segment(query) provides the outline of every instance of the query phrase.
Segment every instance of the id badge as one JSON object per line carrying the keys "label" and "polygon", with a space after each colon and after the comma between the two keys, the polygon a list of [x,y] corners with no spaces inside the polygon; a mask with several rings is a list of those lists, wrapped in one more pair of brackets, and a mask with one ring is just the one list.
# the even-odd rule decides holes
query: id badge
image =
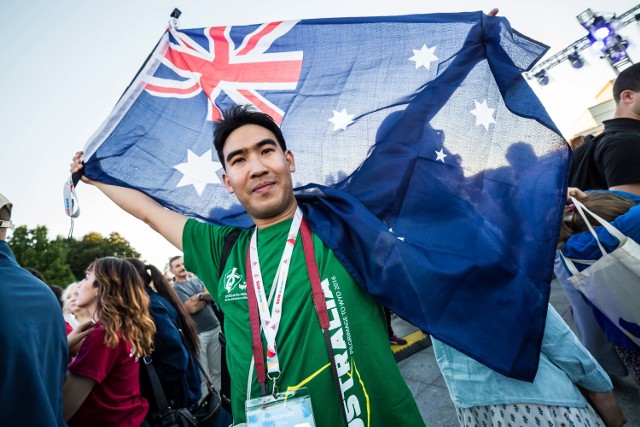
{"label": "id badge", "polygon": [[302,388],[290,391],[248,400],[245,403],[247,425],[250,427],[315,427],[315,424],[310,396],[307,388]]}

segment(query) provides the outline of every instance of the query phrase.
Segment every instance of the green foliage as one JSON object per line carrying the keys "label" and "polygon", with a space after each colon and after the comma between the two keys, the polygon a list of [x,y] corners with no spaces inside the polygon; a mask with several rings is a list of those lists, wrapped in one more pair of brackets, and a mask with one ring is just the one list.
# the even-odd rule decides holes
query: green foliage
{"label": "green foliage", "polygon": [[20,266],[34,268],[43,274],[47,283],[65,287],[70,283],[82,278],[86,269],[95,259],[107,256],[124,257],[139,257],[140,255],[123,236],[116,232],[112,232],[107,238],[98,233],[92,232],[84,236],[79,240],[65,238],[59,235],[53,240],[48,240],[48,231],[46,226],[37,226],[31,230],[25,226],[20,226],[15,229],[8,242]]}
{"label": "green foliage", "polygon": [[95,259],[109,256],[122,257],[131,257],[138,258],[140,255],[130,244],[126,239],[116,232],[112,232],[107,238],[96,232],[92,232],[85,235],[82,239],[78,240],[73,239],[68,241],[69,247],[69,252],[67,256],[67,260],[73,274],[78,280],[83,277],[86,269]]}
{"label": "green foliage", "polygon": [[63,287],[75,280],[71,270],[66,260],[68,252],[68,247],[65,241],[61,236],[52,241],[48,240],[46,226],[38,226],[32,229],[28,229],[25,225],[16,228],[8,242],[19,264],[25,267],[31,267],[41,272],[49,284],[55,284]]}

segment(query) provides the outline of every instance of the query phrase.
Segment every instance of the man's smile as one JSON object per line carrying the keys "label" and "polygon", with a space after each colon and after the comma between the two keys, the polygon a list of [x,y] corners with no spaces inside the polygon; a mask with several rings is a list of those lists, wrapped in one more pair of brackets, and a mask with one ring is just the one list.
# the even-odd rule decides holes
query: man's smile
{"label": "man's smile", "polygon": [[266,181],[258,184],[253,188],[252,192],[257,193],[261,193],[265,192],[269,190],[275,186],[275,182],[271,181]]}

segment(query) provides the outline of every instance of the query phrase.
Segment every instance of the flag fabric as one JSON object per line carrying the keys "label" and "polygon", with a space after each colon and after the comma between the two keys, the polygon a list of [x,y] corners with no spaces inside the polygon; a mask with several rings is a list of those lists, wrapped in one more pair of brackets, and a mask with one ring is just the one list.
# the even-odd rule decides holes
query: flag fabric
{"label": "flag fabric", "polygon": [[232,104],[252,104],[280,124],[287,143],[296,156],[295,191],[313,230],[330,246],[360,284],[397,314],[488,366],[514,378],[532,380],[536,373],[566,183],[568,147],[522,76],[548,49],[512,29],[505,18],[469,13],[289,21],[259,25],[168,30],[104,124],[87,143],[85,172],[93,180],[140,189],[168,208],[213,224],[251,226],[247,213],[221,183],[222,169],[212,145],[214,122]]}

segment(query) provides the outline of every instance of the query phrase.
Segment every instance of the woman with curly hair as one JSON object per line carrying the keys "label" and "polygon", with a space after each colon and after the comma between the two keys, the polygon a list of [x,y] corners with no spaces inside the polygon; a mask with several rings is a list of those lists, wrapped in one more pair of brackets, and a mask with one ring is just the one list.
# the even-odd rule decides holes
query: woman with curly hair
{"label": "woman with curly hair", "polygon": [[143,282],[132,264],[124,260],[109,257],[96,260],[88,267],[85,280],[80,284],[76,305],[89,309],[96,326],[85,338],[74,361],[69,365],[69,373],[63,387],[64,405],[64,417],[70,426],[140,426],[143,422],[148,409],[148,402],[140,395],[139,372],[139,358],[153,351],[152,339],[156,329],[149,312],[149,299]]}

